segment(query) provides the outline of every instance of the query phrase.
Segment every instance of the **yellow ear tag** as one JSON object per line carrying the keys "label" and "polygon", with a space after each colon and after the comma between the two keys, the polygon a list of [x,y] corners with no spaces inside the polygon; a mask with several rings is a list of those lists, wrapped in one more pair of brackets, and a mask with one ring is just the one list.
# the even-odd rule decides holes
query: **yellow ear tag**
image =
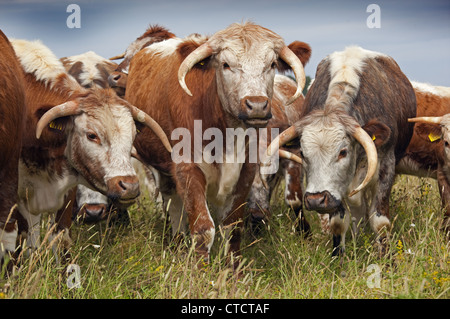
{"label": "yellow ear tag", "polygon": [[49,127],[53,129],[62,131],[63,130],[63,126],[61,124],[57,125],[54,121],[52,121],[49,123]]}
{"label": "yellow ear tag", "polygon": [[373,142],[374,141],[376,140],[376,136],[374,134],[372,137]]}
{"label": "yellow ear tag", "polygon": [[440,139],[441,137],[441,135],[437,135],[437,134],[430,133],[428,136],[429,140],[432,142],[434,142]]}
{"label": "yellow ear tag", "polygon": [[199,65],[203,66],[205,63],[204,61],[200,62],[199,61]]}

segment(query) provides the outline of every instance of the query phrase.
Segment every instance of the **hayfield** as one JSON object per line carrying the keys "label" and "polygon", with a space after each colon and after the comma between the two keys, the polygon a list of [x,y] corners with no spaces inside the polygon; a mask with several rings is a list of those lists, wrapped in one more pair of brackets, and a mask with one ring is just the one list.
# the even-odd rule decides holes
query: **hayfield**
{"label": "hayfield", "polygon": [[160,207],[145,196],[130,209],[131,223],[128,227],[108,227],[105,222],[95,225],[73,225],[71,230],[73,242],[71,250],[73,264],[77,264],[80,286],[73,285],[76,272],[65,273],[66,266],[58,264],[46,238],[50,224],[47,218],[42,219],[42,246],[29,257],[21,256],[19,266],[8,278],[2,268],[0,287],[0,298],[196,298],[262,299],[281,298],[285,299],[324,298],[450,298],[450,243],[444,237],[440,227],[442,216],[437,184],[434,180],[403,176],[398,178],[391,196],[391,216],[392,226],[389,255],[379,258],[373,235],[367,224],[358,236],[347,232],[345,256],[331,258],[331,235],[322,233],[317,213],[307,211],[306,216],[312,227],[312,236],[305,240],[295,231],[296,221],[293,212],[284,205],[281,186],[272,199],[273,216],[264,226],[259,236],[255,237],[246,229],[242,241],[243,259],[241,265],[242,276],[238,278],[227,266],[224,254],[226,243],[223,238],[224,230],[217,226],[216,236],[210,263],[198,266],[188,239],[177,246],[170,241],[170,227]]}

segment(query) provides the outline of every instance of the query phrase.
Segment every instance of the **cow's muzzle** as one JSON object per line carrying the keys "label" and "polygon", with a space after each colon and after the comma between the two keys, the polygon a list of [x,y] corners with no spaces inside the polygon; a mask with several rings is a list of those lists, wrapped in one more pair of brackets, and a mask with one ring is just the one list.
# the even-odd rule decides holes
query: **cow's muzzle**
{"label": "cow's muzzle", "polygon": [[111,178],[107,182],[107,195],[113,202],[115,206],[121,207],[125,207],[129,206],[134,203],[137,198],[140,194],[139,181],[136,176],[119,176]]}
{"label": "cow's muzzle", "polygon": [[312,193],[306,192],[304,198],[305,207],[309,210],[313,210],[319,213],[328,213],[335,210],[341,206],[341,201],[335,198],[330,192],[326,191],[316,193]]}
{"label": "cow's muzzle", "polygon": [[239,119],[243,120],[246,124],[252,127],[265,127],[270,119],[272,118],[270,101],[267,97],[261,96],[246,96],[241,100],[240,104],[240,108]]}

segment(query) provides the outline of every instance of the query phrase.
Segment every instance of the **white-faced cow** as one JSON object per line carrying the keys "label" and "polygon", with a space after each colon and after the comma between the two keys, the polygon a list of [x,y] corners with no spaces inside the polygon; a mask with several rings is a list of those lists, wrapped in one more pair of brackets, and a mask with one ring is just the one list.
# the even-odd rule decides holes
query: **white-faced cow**
{"label": "white-faced cow", "polygon": [[450,234],[450,143],[450,88],[415,82],[411,82],[415,91],[417,102],[417,117],[409,120],[416,123],[414,129],[414,133],[406,151],[405,155],[397,166],[396,171],[399,174],[408,174],[421,177],[432,177],[437,179],[442,205],[444,212],[443,229],[445,233]]}
{"label": "white-faced cow", "polygon": [[128,74],[129,66],[131,60],[137,52],[155,43],[170,39],[175,37],[175,35],[162,26],[156,25],[152,25],[140,36],[128,46],[124,53],[110,59],[119,59],[123,58],[123,60],[110,75],[108,79],[110,86],[115,89],[119,96],[124,96],[125,92]]}
{"label": "white-faced cow", "polygon": [[15,250],[16,242],[18,231],[16,220],[17,220],[17,211],[16,206],[18,199],[17,193],[18,185],[18,166],[25,121],[25,91],[23,79],[23,71],[17,59],[14,51],[7,37],[0,30],[0,267],[2,266],[2,262],[5,251],[11,252]]}
{"label": "white-faced cow", "polygon": [[[297,229],[302,235],[307,236],[310,234],[310,226],[303,213],[302,173],[300,164],[288,159],[280,157],[279,168],[275,174],[256,174],[248,198],[248,209],[251,228],[255,234],[258,232],[263,221],[270,219],[271,213],[270,206],[270,202],[273,192],[277,187],[283,178],[285,182],[284,197],[286,205],[294,211],[297,217]],[[295,93],[296,87],[296,82],[286,76],[276,74],[274,84],[274,94],[272,100],[272,117],[269,121],[267,128],[276,127],[283,131],[298,120],[303,109],[304,95],[300,96],[296,101],[289,105],[286,105],[289,98]],[[299,154],[299,146],[298,141],[294,140],[281,148],[281,150]],[[309,55],[305,54],[308,48],[305,45],[305,53],[301,62],[304,66],[309,59]],[[262,145],[262,149],[266,149],[267,145]],[[261,138],[260,143],[267,142]]]}
{"label": "white-faced cow", "polygon": [[[135,122],[150,126],[171,150],[167,137],[157,123],[145,113],[120,98],[110,89],[85,89],[67,74],[62,64],[47,47],[39,41],[12,40],[12,44],[24,72],[26,99],[26,126],[19,166],[19,209],[23,222],[18,225],[28,232],[28,245],[35,248],[39,241],[40,217],[42,212],[55,212],[63,205],[65,193],[79,183],[95,189],[105,194],[117,204],[130,205],[139,194],[139,183],[130,161],[132,146],[136,133]],[[68,232],[64,232],[62,241],[64,245],[69,244]]]}
{"label": "white-faced cow", "polygon": [[[257,164],[249,161],[248,145],[242,143],[228,149],[232,153],[230,157],[237,158],[237,154],[245,154],[246,161],[225,161],[226,131],[256,127],[265,127],[272,115],[271,108],[275,73],[276,69],[292,69],[298,81],[297,88],[289,103],[300,96],[305,82],[304,68],[295,52],[303,52],[302,43],[295,42],[288,47],[279,35],[263,27],[250,23],[232,25],[208,38],[198,36],[191,36],[185,39],[173,38],[154,44],[137,53],[131,61],[125,97],[130,102],[151,115],[163,128],[166,134],[172,134],[172,143],[176,145],[184,141],[183,132],[189,142],[200,134],[200,139],[189,149],[174,149],[172,157],[164,151],[163,145],[150,130],[143,129],[135,141],[135,147],[143,160],[161,172],[161,191],[165,200],[172,198],[169,210],[173,232],[184,231],[186,216],[197,256],[207,259],[215,236],[215,225],[208,207],[208,203],[216,207],[218,220],[226,229],[230,237],[230,253],[239,255],[242,220],[245,200],[254,178]],[[210,161],[201,155],[210,141],[201,137],[215,131],[216,143],[223,145],[208,153],[219,160]]]}
{"label": "white-faced cow", "polygon": [[300,138],[301,160],[306,178],[304,201],[306,209],[330,214],[330,227],[333,237],[333,256],[343,252],[346,232],[350,222],[350,212],[357,220],[366,216],[377,237],[376,241],[381,253],[385,252],[390,225],[389,216],[389,198],[395,175],[395,166],[404,154],[413,133],[413,125],[406,120],[416,114],[416,101],[414,91],[409,81],[392,58],[383,54],[366,50],[359,47],[350,47],[341,52],[336,52],[323,59],[317,69],[315,80],[306,96],[304,105],[305,111],[300,121],[279,135],[268,148],[270,156],[278,147],[295,138]]}

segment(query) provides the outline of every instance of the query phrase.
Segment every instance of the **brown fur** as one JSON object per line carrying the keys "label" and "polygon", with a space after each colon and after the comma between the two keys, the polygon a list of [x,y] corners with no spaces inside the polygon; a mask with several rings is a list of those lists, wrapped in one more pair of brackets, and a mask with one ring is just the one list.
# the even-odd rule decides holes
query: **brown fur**
{"label": "brown fur", "polygon": [[[9,41],[0,29],[0,228],[10,232],[16,218],[16,211],[13,212],[13,216],[9,216],[12,208],[17,202],[18,176],[18,163],[22,142],[25,120],[25,90],[23,80],[23,71],[12,47]],[[9,219],[10,226],[4,224]]]}

